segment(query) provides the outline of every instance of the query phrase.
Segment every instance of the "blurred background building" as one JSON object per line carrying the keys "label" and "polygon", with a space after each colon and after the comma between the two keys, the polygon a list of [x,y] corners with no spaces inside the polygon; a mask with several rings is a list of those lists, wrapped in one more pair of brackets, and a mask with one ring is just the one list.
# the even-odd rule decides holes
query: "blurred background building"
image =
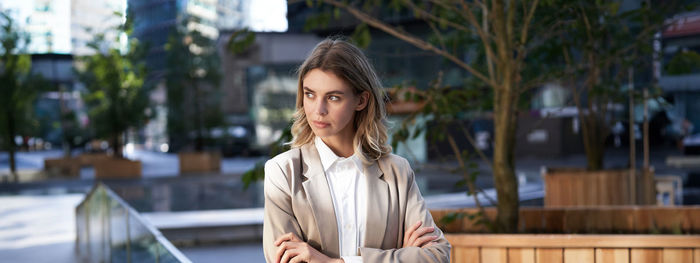
{"label": "blurred background building", "polygon": [[[668,107],[668,118],[673,121],[672,131],[681,136],[687,136],[697,133],[700,123],[700,102],[700,84],[700,65],[698,61],[700,50],[700,12],[694,11],[677,15],[673,18],[674,24],[659,34],[658,41],[654,43],[654,47],[660,50],[662,55],[655,74],[659,76],[659,84],[662,88],[666,99],[673,107]],[[686,142],[688,150],[697,154],[700,147],[700,138],[691,136]]]}
{"label": "blurred background building", "polygon": [[[77,192],[81,198],[99,178],[89,158],[104,158],[108,143],[88,133],[75,131],[92,125],[86,106],[87,88],[80,82],[74,69],[82,57],[96,55],[90,44],[98,36],[111,40],[102,44],[100,51],[115,48],[124,51],[131,39],[147,46],[145,61],[149,71],[143,86],[149,86],[148,103],[152,118],[125,133],[125,157],[143,162],[141,177],[110,181],[108,186],[130,205],[153,220],[169,239],[176,241],[189,253],[210,254],[211,243],[239,239],[252,243],[245,249],[259,252],[259,234],[262,222],[262,186],[259,180],[247,187],[242,178],[261,178],[261,164],[290,123],[294,111],[297,88],[296,69],[319,41],[332,36],[355,36],[361,46],[363,37],[355,35],[359,21],[342,11],[324,26],[309,24],[324,11],[308,5],[307,1],[203,0],[0,0],[0,10],[7,10],[33,40],[26,51],[31,54],[32,71],[48,81],[48,89],[41,92],[34,103],[35,119],[39,122],[36,134],[16,136],[16,143],[36,146],[20,153],[19,167],[40,175],[36,181],[5,184],[2,176],[7,164],[0,161],[0,194],[60,194]],[[646,101],[649,111],[652,148],[651,162],[658,175],[675,175],[685,187],[678,204],[698,204],[700,195],[697,157],[679,156],[677,146],[688,155],[700,149],[698,130],[700,126],[700,52],[700,12],[692,11],[668,18],[669,28],[659,33],[651,45],[662,55],[642,58],[652,66],[636,66],[633,81],[637,87],[650,87],[660,95]],[[543,205],[543,166],[563,167],[586,164],[579,111],[572,101],[573,89],[555,80],[529,90],[522,104],[514,146],[517,162],[514,171],[524,192],[519,194],[523,204]],[[215,52],[221,77],[216,87],[215,96],[220,105],[201,98],[203,108],[218,108],[223,122],[205,130],[206,149],[224,154],[216,163],[219,170],[193,173],[184,173],[178,153],[191,149],[193,132],[171,132],[168,127],[177,116],[169,111],[168,71],[177,65],[168,60],[168,44],[175,33],[189,34],[195,31],[205,37]],[[395,88],[426,91],[441,77],[441,85],[447,88],[474,87],[469,73],[431,52],[423,50],[376,29],[370,28],[367,33],[371,39],[363,48],[383,82],[393,105],[405,102]],[[415,169],[417,184],[423,194],[439,196],[428,204],[465,206],[465,188],[455,160],[449,158],[450,146],[423,132],[397,145],[394,152],[407,158]],[[475,89],[476,97],[486,105],[454,114],[457,122],[438,132],[455,133],[456,143],[471,153],[474,146],[489,156],[493,147],[493,115],[487,89]],[[631,125],[634,146],[641,148],[644,105],[634,105],[631,120],[626,102],[616,102],[611,107],[616,120],[606,141],[606,168],[628,168]],[[399,11],[386,6],[371,11],[373,16],[423,39],[429,39],[434,31],[407,9]],[[58,147],[79,152],[71,161],[80,162],[73,177],[51,177],[46,160],[63,155]],[[494,183],[489,165],[470,155],[477,186],[493,193]],[[245,30],[254,33],[254,39],[243,51],[235,52],[231,47],[231,42]],[[396,131],[415,108],[404,110],[390,109],[391,132]],[[122,25],[128,17],[133,24],[133,34],[128,37],[111,29]],[[478,56],[476,51],[465,49],[454,53],[465,62]],[[621,10],[637,9],[644,1],[619,1]],[[411,129],[435,124],[429,115],[418,119]],[[475,139],[473,146],[462,133],[461,126]],[[191,113],[194,97],[183,106]],[[3,231],[0,227],[0,252],[3,247]],[[231,247],[224,246],[221,253],[232,253]],[[0,160],[6,160],[8,155],[0,150]],[[76,237],[71,231],[66,241]]]}

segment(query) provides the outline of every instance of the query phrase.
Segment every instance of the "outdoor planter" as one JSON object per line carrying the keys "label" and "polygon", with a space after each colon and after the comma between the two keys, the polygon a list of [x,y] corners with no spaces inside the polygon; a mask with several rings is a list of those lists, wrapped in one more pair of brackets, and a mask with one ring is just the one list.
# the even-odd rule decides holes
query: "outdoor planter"
{"label": "outdoor planter", "polygon": [[425,102],[413,102],[403,101],[399,101],[397,102],[392,102],[387,104],[387,112],[390,114],[410,114],[419,111],[425,106]]}
{"label": "outdoor planter", "polygon": [[639,171],[634,175],[627,169],[589,171],[577,168],[544,168],[542,174],[545,185],[545,192],[544,203],[545,207],[576,206],[634,205],[639,204],[653,204],[655,199],[653,180],[649,182],[644,178],[653,178],[653,169],[649,170],[650,175],[643,177]]}
{"label": "outdoor planter", "polygon": [[56,159],[44,159],[44,168],[47,173],[49,177],[63,176],[68,177],[80,177],[80,161],[74,158],[58,158]]}
{"label": "outdoor planter", "polygon": [[517,262],[532,262],[565,263],[577,262],[594,263],[636,263],[647,262],[664,263],[697,262],[700,255],[700,237],[688,235],[587,235],[565,234],[544,234],[540,235],[528,234],[444,234],[452,246],[451,255],[451,262],[466,262],[483,263],[502,262],[506,263]]}
{"label": "outdoor planter", "polygon": [[221,170],[221,154],[217,152],[187,152],[183,153],[178,154],[180,166],[180,173],[195,173],[218,172]]}
{"label": "outdoor planter", "polygon": [[[614,207],[578,208],[549,208],[529,207],[520,209],[519,232],[536,234],[487,234],[485,226],[476,224],[467,217],[461,217],[448,224],[441,224],[439,220],[446,215],[458,212],[476,213],[478,209],[442,210],[432,210],[432,215],[445,232],[445,236],[452,246],[451,254],[452,262],[633,262],[697,262],[700,257],[700,213],[700,206],[670,207],[640,206],[612,206]],[[487,208],[485,212],[492,217],[495,213],[495,208]],[[669,231],[679,233],[674,235],[660,235]]]}
{"label": "outdoor planter", "polygon": [[128,159],[116,158],[109,158],[95,162],[94,166],[95,176],[96,179],[110,179],[133,178],[140,178],[142,175],[142,165],[140,161],[133,161]]}
{"label": "outdoor planter", "polygon": [[[651,206],[604,206],[600,207],[560,207],[556,208],[538,207],[520,207],[518,233],[585,233],[640,234],[658,233],[671,234],[700,234],[700,206],[679,206],[673,207]],[[474,214],[479,210],[472,208],[458,209],[432,210],[431,214],[437,223],[444,231],[452,233],[462,232],[475,233],[488,233],[489,231],[483,224],[475,224],[469,217],[461,217],[445,225],[439,220],[448,215],[457,213]],[[485,208],[485,213],[489,218],[493,218],[497,212],[494,207]]]}
{"label": "outdoor planter", "polygon": [[410,87],[403,90],[391,89],[389,92],[391,98],[392,98],[391,102],[387,103],[386,106],[387,113],[392,114],[409,114],[420,111],[426,104],[425,100],[414,101],[405,97],[407,93],[414,94],[422,94],[414,87]]}
{"label": "outdoor planter", "polygon": [[107,159],[110,159],[111,157],[104,153],[84,153],[76,157],[79,161],[81,166],[94,166],[96,162]]}

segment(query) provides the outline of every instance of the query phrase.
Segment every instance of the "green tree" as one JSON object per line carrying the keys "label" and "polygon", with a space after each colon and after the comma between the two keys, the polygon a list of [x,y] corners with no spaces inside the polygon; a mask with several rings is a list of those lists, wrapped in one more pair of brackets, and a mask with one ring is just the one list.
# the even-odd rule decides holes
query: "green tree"
{"label": "green tree", "polygon": [[[426,105],[419,114],[433,116],[438,124],[431,128],[445,129],[449,123],[453,123],[469,111],[492,110],[494,130],[493,155],[488,158],[476,148],[457,144],[449,133],[438,133],[436,137],[446,139],[450,145],[471,192],[475,190],[473,185],[474,171],[470,167],[465,149],[473,149],[491,167],[498,199],[497,217],[493,225],[496,232],[515,232],[518,219],[518,188],[514,173],[514,147],[518,112],[526,108],[531,91],[547,82],[569,80],[572,75],[596,80],[590,102],[598,103],[597,95],[613,93],[609,89],[601,91],[600,72],[612,75],[606,81],[620,80],[616,75],[623,64],[634,60],[624,58],[633,54],[637,60],[651,48],[649,35],[660,28],[658,22],[667,12],[654,13],[648,6],[633,12],[617,12],[619,1],[587,1],[539,0],[521,1],[487,0],[477,1],[435,0],[395,0],[391,1],[371,0],[352,2],[333,0],[305,1],[323,11],[306,21],[309,27],[325,25],[332,17],[352,16],[360,22],[352,35],[365,45],[370,41],[369,27],[379,30],[419,48],[440,56],[470,74],[459,87],[444,85],[440,76],[433,87],[412,97],[424,100]],[[429,37],[413,35],[399,24],[389,23],[378,18],[388,14],[414,17],[425,22],[432,32]],[[597,60],[578,63],[562,59],[566,52],[594,54],[600,48],[605,48],[605,55],[599,55]],[[412,136],[403,129],[397,134],[400,139]],[[592,133],[588,133],[585,140],[598,142]],[[463,126],[462,130],[470,142],[475,143]],[[593,121],[588,130],[599,129]],[[584,25],[592,18],[596,24]],[[586,36],[585,29],[595,33]],[[486,98],[492,99],[489,103],[483,103]],[[415,129],[419,133],[427,128]]]}
{"label": "green tree", "polygon": [[0,40],[1,44],[0,51],[0,92],[0,130],[2,136],[0,140],[9,154],[10,170],[16,182],[17,180],[15,153],[17,148],[15,137],[21,134],[26,135],[36,124],[33,114],[33,105],[37,94],[42,86],[41,78],[31,74],[31,56],[25,52],[30,40],[29,35],[18,28],[13,19],[5,12],[0,12]]}
{"label": "green tree", "polygon": [[682,50],[673,56],[665,67],[666,74],[671,75],[682,75],[696,73],[700,70],[700,54],[694,51],[690,50]]}
{"label": "green tree", "polygon": [[651,44],[656,33],[664,27],[667,15],[684,7],[676,1],[668,1],[653,7],[642,2],[640,7],[621,12],[621,2],[613,1],[570,1],[568,8],[562,9],[561,12],[568,14],[567,29],[560,40],[561,53],[567,70],[561,81],[573,89],[573,100],[578,109],[578,113],[581,125],[588,170],[599,170],[604,168],[605,141],[609,134],[611,125],[617,120],[612,108],[614,104],[624,103],[628,94],[622,90],[628,85],[628,69],[635,68],[640,71],[649,70],[653,53]]}
{"label": "green tree", "polygon": [[[125,51],[112,47],[112,43],[119,43],[116,39],[111,41],[106,39],[101,33],[88,45],[94,50],[96,54],[78,58],[79,64],[76,69],[80,81],[85,85],[87,92],[84,97],[88,108],[88,113],[93,131],[97,137],[109,140],[112,149],[115,157],[122,157],[123,134],[130,128],[141,125],[150,118],[148,113],[150,88],[144,85],[144,80],[147,74],[144,58],[146,50],[135,38],[131,38]],[[127,16],[127,23],[115,29],[119,32],[130,34],[131,30],[131,20]]]}
{"label": "green tree", "polygon": [[221,76],[220,69],[220,62],[215,41],[204,35],[196,29],[192,30],[187,29],[187,22],[194,17],[188,17],[171,35],[165,47],[167,54],[167,64],[166,75],[168,115],[168,133],[173,137],[184,136],[189,140],[190,134],[194,133],[194,147],[196,152],[204,150],[206,130],[225,124],[221,110],[221,96],[219,86]]}
{"label": "green tree", "polygon": [[[481,154],[491,166],[497,194],[497,216],[492,226],[495,232],[515,232],[518,220],[519,203],[517,182],[514,172],[514,147],[518,110],[523,104],[523,94],[547,81],[551,76],[548,64],[540,63],[544,48],[563,26],[558,21],[563,18],[556,8],[557,1],[513,1],[495,0],[473,1],[451,1],[447,0],[417,1],[406,0],[392,1],[363,1],[359,4],[333,0],[320,0],[326,6],[330,6],[336,14],[343,10],[361,22],[354,34],[368,39],[369,34],[362,31],[372,27],[420,48],[438,55],[469,74],[463,87],[445,87],[449,90],[434,94],[444,94],[452,91],[460,96],[443,96],[426,99],[437,103],[426,107],[424,114],[433,109],[439,109],[441,104],[453,109],[439,114],[469,111],[469,107],[458,103],[475,92],[491,96],[491,109],[493,113],[494,134],[493,153],[490,159]],[[432,35],[428,40],[404,30],[398,25],[388,23],[377,18],[377,10],[390,9],[408,12],[428,25],[432,31]],[[461,170],[466,179],[472,176],[467,162],[460,162]],[[459,145],[453,150],[458,158],[464,158],[463,150],[465,146]],[[313,5],[313,1],[306,1]]]}

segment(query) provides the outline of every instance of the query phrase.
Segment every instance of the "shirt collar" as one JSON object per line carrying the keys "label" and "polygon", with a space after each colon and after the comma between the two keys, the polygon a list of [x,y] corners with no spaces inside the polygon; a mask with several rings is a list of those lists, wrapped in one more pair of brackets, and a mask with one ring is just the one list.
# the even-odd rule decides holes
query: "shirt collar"
{"label": "shirt collar", "polygon": [[[320,157],[324,172],[327,172],[330,167],[337,161],[343,158],[338,156],[324,143],[320,137],[316,136],[314,140],[314,143]],[[347,158],[352,160],[358,170],[362,171],[363,166],[361,161],[356,153]]]}

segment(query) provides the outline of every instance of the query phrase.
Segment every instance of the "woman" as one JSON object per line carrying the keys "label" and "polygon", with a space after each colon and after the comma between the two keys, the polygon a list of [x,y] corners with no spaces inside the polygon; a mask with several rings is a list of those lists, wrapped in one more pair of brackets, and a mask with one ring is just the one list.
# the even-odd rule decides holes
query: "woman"
{"label": "woman", "polygon": [[292,149],[277,156],[266,162],[264,187],[265,201],[263,240],[264,255],[269,262],[449,262],[450,245],[435,225],[415,182],[414,173],[404,158],[392,154],[387,142],[383,88],[369,61],[358,48],[340,39],[327,39],[318,44],[298,70],[298,89],[291,144]]}

